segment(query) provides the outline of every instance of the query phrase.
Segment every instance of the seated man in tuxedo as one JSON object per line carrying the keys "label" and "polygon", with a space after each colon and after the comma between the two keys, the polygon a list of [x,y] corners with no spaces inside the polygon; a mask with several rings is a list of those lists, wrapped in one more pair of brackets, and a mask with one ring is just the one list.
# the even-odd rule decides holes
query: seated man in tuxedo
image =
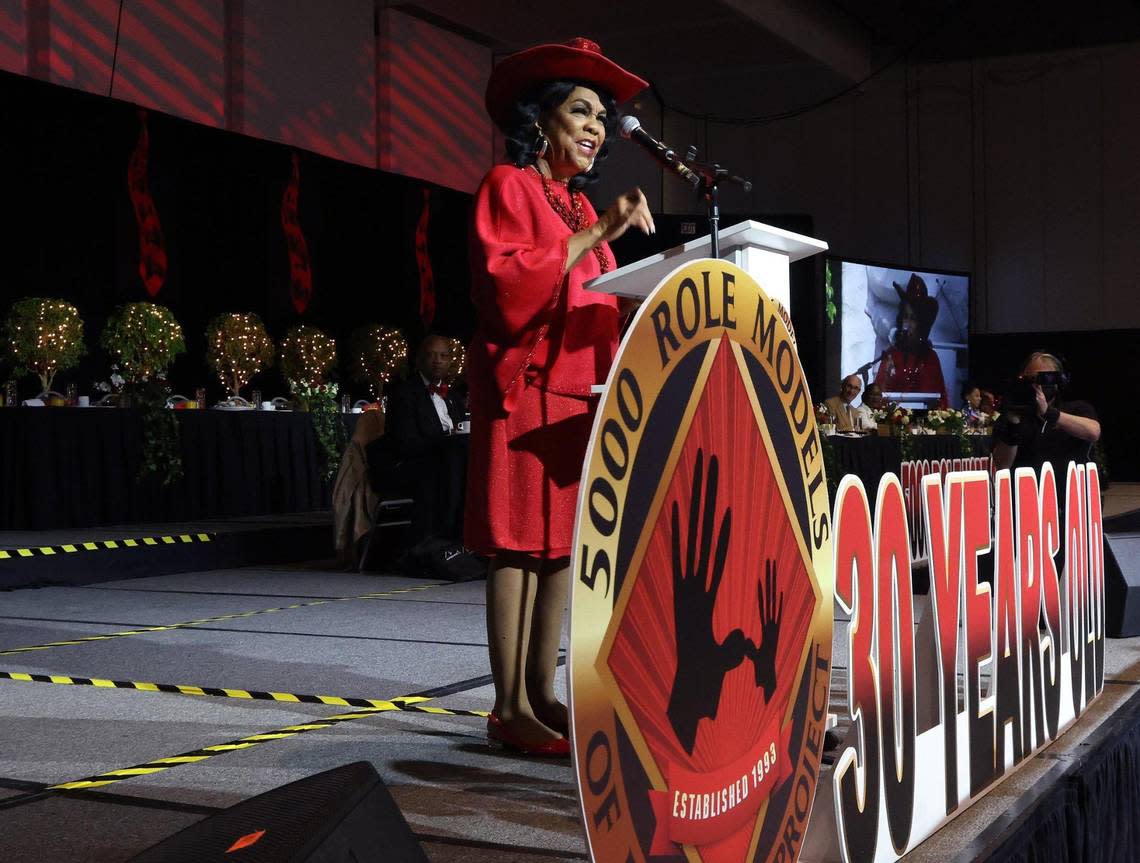
{"label": "seated man in tuxedo", "polygon": [[439,335],[429,333],[420,344],[413,370],[407,379],[393,384],[387,399],[385,435],[368,447],[369,469],[375,485],[406,494],[414,500],[410,541],[415,544],[432,537],[461,542],[467,455],[467,437],[459,432],[460,423],[466,419],[466,408],[458,384],[449,385],[446,379],[451,363],[451,354],[447,341]]}
{"label": "seated man in tuxedo", "polygon": [[862,382],[860,376],[852,374],[844,378],[841,385],[840,393],[825,400],[824,404],[836,421],[836,430],[842,432],[856,431],[861,428],[859,409],[853,406],[853,402],[862,390]]}

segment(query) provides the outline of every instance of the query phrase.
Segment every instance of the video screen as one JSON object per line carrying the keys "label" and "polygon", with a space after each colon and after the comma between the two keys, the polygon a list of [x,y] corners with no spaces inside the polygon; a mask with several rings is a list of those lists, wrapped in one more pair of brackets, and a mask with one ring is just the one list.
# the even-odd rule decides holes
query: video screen
{"label": "video screen", "polygon": [[961,408],[960,389],[968,373],[969,275],[916,270],[839,260],[831,260],[832,276],[839,275],[837,299],[841,305],[841,375],[858,374],[866,384],[878,383],[887,401],[915,408]]}

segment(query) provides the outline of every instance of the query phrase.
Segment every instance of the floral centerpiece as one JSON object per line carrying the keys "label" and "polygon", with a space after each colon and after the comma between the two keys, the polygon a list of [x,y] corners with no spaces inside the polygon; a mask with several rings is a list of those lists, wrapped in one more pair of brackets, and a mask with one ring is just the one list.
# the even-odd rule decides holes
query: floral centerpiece
{"label": "floral centerpiece", "polygon": [[910,410],[893,404],[886,413],[886,420],[891,429],[894,434],[906,433],[910,426],[913,420],[913,416]]}
{"label": "floral centerpiece", "polygon": [[349,345],[351,375],[357,382],[367,385],[371,394],[378,399],[382,396],[385,385],[406,372],[408,352],[407,342],[400,330],[379,325],[370,325],[357,330],[350,336]]}
{"label": "floral centerpiece", "polygon": [[223,385],[234,396],[239,396],[242,389],[256,374],[273,363],[273,345],[260,318],[255,313],[244,314],[233,313],[220,315],[212,320],[207,329],[207,360]]}
{"label": "floral centerpiece", "polygon": [[136,302],[120,306],[110,315],[99,342],[117,360],[112,381],[118,376],[130,403],[142,412],[144,447],[140,475],[153,474],[162,476],[164,485],[176,481],[183,475],[179,425],[174,415],[165,408],[170,392],[166,379],[167,370],[176,357],[186,351],[181,327],[168,308],[148,302]]}
{"label": "floral centerpiece", "polygon": [[75,366],[85,351],[83,336],[83,323],[76,308],[65,301],[42,298],[24,298],[13,304],[5,321],[4,334],[7,355],[12,362],[17,374],[34,373],[38,375],[43,392],[50,391],[55,376],[58,372]]}
{"label": "floral centerpiece", "polygon": [[830,425],[835,423],[835,419],[830,410],[824,403],[819,403],[814,407],[816,422],[820,425]]}
{"label": "floral centerpiece", "polygon": [[336,345],[333,339],[317,328],[307,325],[297,325],[287,333],[280,346],[281,369],[295,397],[311,413],[315,431],[326,457],[326,479],[332,479],[336,475],[342,450],[346,441],[345,430],[337,415],[338,386],[327,379],[336,360]]}
{"label": "floral centerpiece", "polygon": [[966,417],[961,411],[950,409],[948,410],[932,410],[927,413],[926,424],[940,434],[955,434],[964,433],[966,426]]}

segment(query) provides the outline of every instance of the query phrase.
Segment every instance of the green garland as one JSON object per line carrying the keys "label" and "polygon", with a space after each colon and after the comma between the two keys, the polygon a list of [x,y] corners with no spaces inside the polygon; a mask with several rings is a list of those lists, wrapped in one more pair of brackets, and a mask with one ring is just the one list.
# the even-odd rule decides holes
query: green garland
{"label": "green garland", "polygon": [[174,412],[166,406],[171,391],[164,380],[153,380],[128,383],[123,389],[131,404],[140,410],[143,430],[143,458],[137,475],[140,480],[148,476],[160,476],[163,485],[169,485],[182,479],[184,475],[181,448],[180,427]]}
{"label": "green garland", "polygon": [[338,390],[336,384],[307,384],[290,381],[290,387],[300,402],[308,408],[317,438],[325,457],[325,467],[324,478],[331,481],[336,477],[342,453],[347,443],[346,433],[338,411]]}
{"label": "green garland", "polygon": [[140,410],[143,427],[144,449],[138,477],[159,476],[165,486],[177,481],[184,475],[181,453],[180,424],[166,405],[171,392],[165,378],[169,365],[186,350],[182,330],[170,310],[165,307],[147,302],[137,302],[121,305],[109,316],[99,343],[115,357],[125,379],[124,397]]}
{"label": "green garland", "polygon": [[834,504],[840,478],[840,472],[836,453],[829,436],[819,432],[817,427],[817,432],[820,442],[820,447],[823,459],[830,501]]}
{"label": "green garland", "polygon": [[825,310],[829,325],[834,325],[837,312],[837,308],[835,300],[830,261],[825,261],[824,285],[825,291]]}
{"label": "green garland", "polygon": [[975,454],[971,437],[964,428],[960,429],[956,429],[954,433],[959,443],[960,453],[963,458],[971,458]]}

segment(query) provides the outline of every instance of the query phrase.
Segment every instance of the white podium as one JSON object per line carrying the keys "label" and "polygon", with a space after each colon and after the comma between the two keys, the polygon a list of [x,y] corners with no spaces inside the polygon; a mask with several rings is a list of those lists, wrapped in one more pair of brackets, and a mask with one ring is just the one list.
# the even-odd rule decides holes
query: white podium
{"label": "white podium", "polygon": [[[753,221],[747,221],[719,230],[720,258],[730,261],[748,272],[771,298],[778,300],[791,313],[789,267],[791,263],[827,250],[829,245],[824,241]],[[687,261],[710,256],[710,238],[706,236],[607,273],[585,283],[587,289],[620,296],[645,298],[665,276]]]}

